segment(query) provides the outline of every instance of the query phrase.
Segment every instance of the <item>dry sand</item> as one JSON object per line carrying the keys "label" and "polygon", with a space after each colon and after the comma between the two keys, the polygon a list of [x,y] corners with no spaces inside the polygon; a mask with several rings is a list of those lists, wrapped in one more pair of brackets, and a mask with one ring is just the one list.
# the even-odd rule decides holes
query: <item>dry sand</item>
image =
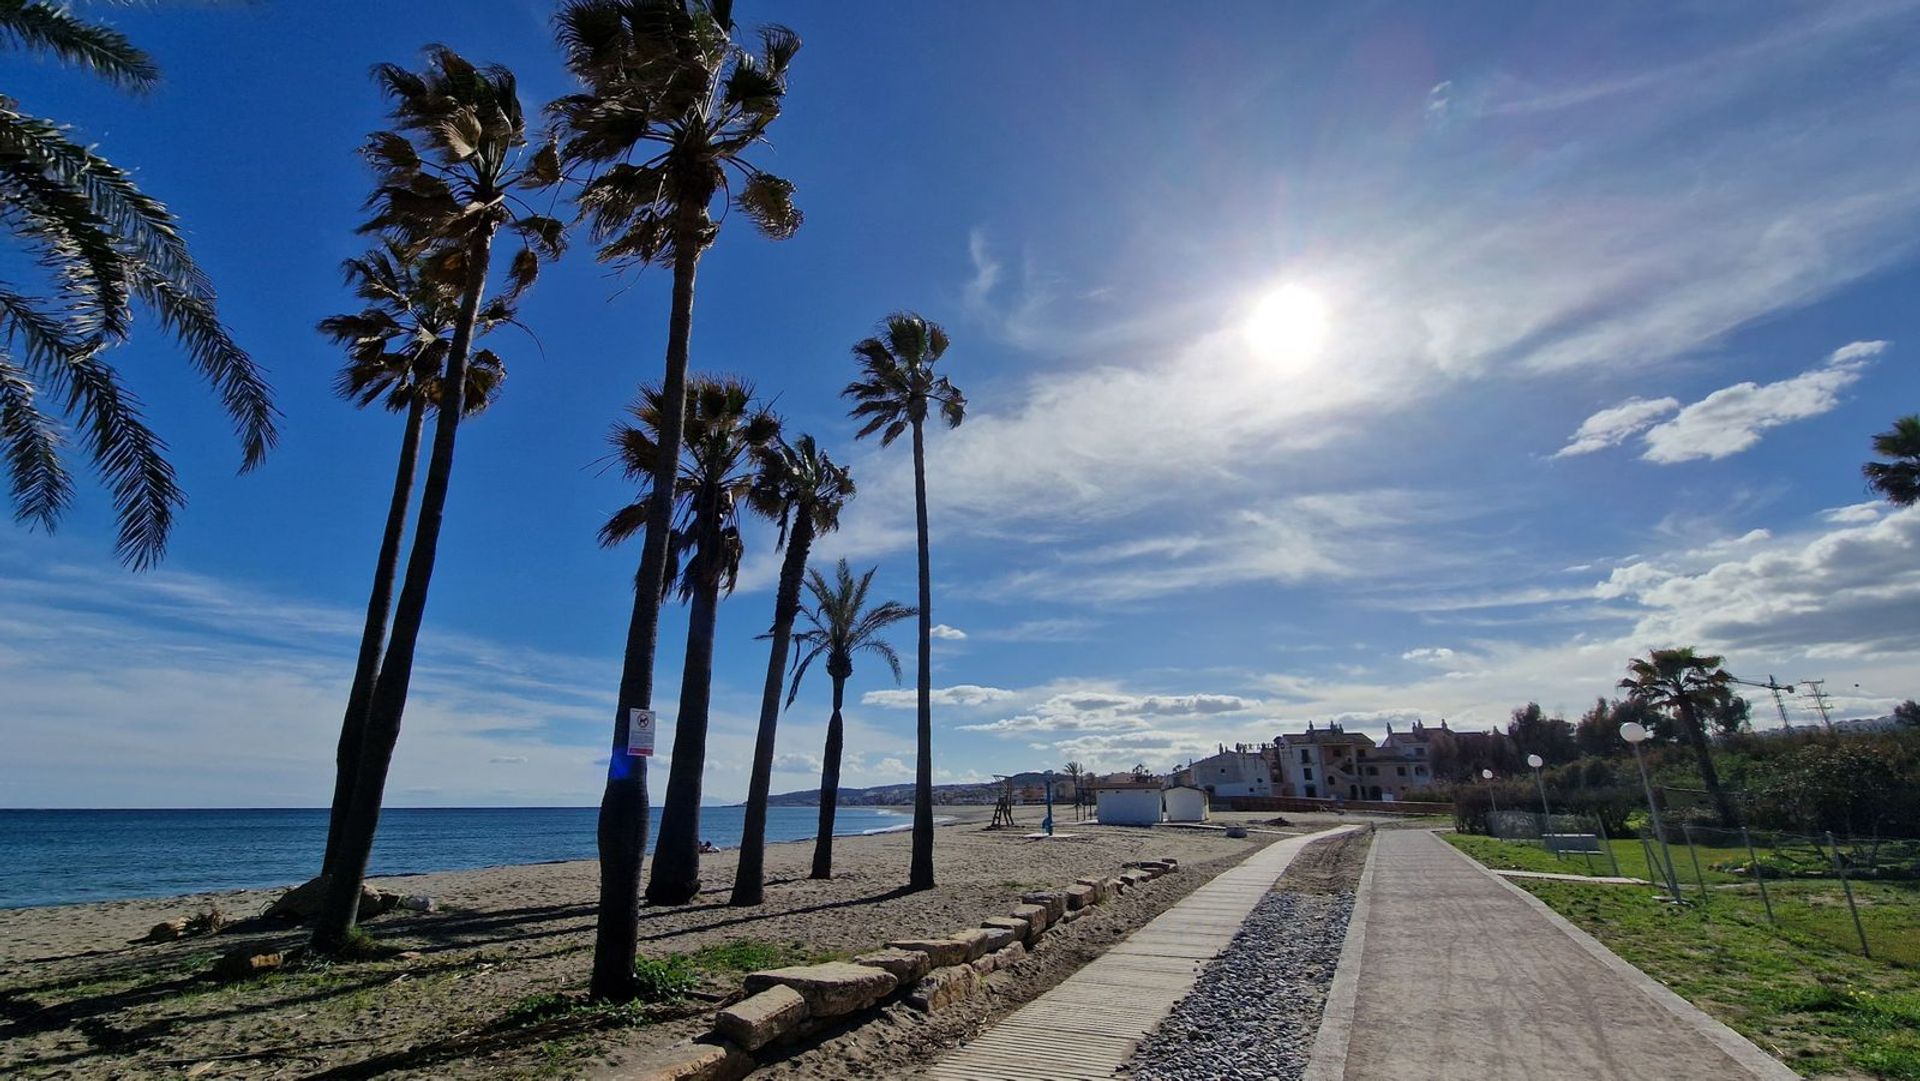
{"label": "dry sand", "polygon": [[[303,938],[298,930],[243,930],[167,944],[128,946],[156,922],[217,904],[231,916],[252,916],[276,891],[253,891],[0,912],[0,1073],[32,1077],[574,1077],[589,1072],[624,1047],[676,1040],[702,1030],[713,999],[738,989],[739,961],[714,951],[748,942],[764,963],[850,955],[902,936],[945,934],[1006,910],[1023,890],[1064,885],[1083,875],[1113,873],[1127,860],[1162,854],[1179,856],[1186,870],[1069,929],[1075,933],[998,994],[1018,997],[1057,980],[1184,893],[1276,836],[1264,832],[1242,841],[1205,831],[1062,825],[1075,836],[1040,841],[983,827],[984,807],[937,832],[937,889],[902,894],[910,838],[905,833],[837,839],[835,880],[809,881],[810,841],[769,847],[767,904],[749,910],[726,907],[734,862],[730,852],[704,858],[706,890],[693,905],[641,911],[641,950],[647,956],[691,955],[702,965],[700,997],[650,1009],[643,1026],[626,1017],[582,1013],[533,1024],[508,1024],[508,1011],[538,994],[581,990],[591,955],[596,866],[591,860],[382,879],[389,889],[436,897],[441,913],[385,915],[366,926],[382,943],[419,951],[419,957],[313,967],[239,984],[214,984],[201,976],[218,953],[238,948],[289,949]],[[790,1076],[888,1076],[956,1036],[936,1027],[890,1047],[883,1031],[860,1039],[826,1035],[773,1072]]]}

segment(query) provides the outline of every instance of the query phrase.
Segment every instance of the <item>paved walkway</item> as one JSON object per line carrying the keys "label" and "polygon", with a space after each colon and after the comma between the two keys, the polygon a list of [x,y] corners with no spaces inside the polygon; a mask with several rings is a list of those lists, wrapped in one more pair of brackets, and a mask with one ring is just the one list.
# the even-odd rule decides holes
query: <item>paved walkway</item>
{"label": "paved walkway", "polygon": [[1623,876],[1600,876],[1565,873],[1500,869],[1496,869],[1492,872],[1504,878],[1534,879],[1592,884],[1633,885],[1652,885],[1647,880]]}
{"label": "paved walkway", "polygon": [[1013,1013],[935,1065],[926,1076],[933,1081],[1093,1081],[1108,1078],[1131,1057],[1139,1040],[1160,1022],[1191,989],[1202,967],[1228,945],[1248,914],[1305,844],[1358,828],[1349,826],[1274,843],[1210,881],[1060,984]]}
{"label": "paved walkway", "polygon": [[1530,1081],[1547,1076],[1633,1081],[1792,1079],[1795,1075],[1740,1037],[1609,952],[1522,890],[1498,879],[1427,830],[1379,831],[1308,1078],[1327,1081],[1417,1078],[1435,1081]]}

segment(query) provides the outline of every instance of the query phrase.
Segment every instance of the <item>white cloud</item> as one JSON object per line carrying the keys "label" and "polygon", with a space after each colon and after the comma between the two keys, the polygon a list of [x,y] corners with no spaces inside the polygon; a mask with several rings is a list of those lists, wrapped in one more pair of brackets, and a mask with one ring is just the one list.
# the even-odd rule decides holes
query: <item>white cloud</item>
{"label": "white cloud", "polygon": [[1856,342],[1838,349],[1819,367],[1790,379],[1762,385],[1746,381],[1717,391],[1681,410],[1675,417],[1646,431],[1644,460],[1667,464],[1703,459],[1720,459],[1748,449],[1760,442],[1761,433],[1781,425],[1827,413],[1839,404],[1839,394],[1859,379],[1867,363],[1886,349],[1886,341]]}
{"label": "white cloud", "polygon": [[986,641],[1011,642],[1057,642],[1085,640],[1088,632],[1101,625],[1101,621],[1085,617],[1055,617],[1021,621],[1009,627],[975,632],[977,638]]}
{"label": "white cloud", "polygon": [[821,771],[823,764],[821,758],[813,754],[789,752],[777,755],[773,762],[773,770],[777,773],[792,773],[817,774]]}
{"label": "white cloud", "polygon": [[1456,651],[1447,647],[1419,647],[1405,651],[1401,655],[1401,659],[1425,663],[1449,663],[1456,655]]}
{"label": "white cloud", "polygon": [[934,639],[955,641],[964,640],[968,637],[967,632],[943,623],[937,624],[930,628],[930,637]]}
{"label": "white cloud", "polygon": [[[930,696],[932,704],[938,706],[975,707],[1015,697],[1015,692],[1006,689],[972,684],[960,684],[943,688],[932,688]],[[861,700],[865,704],[891,709],[917,709],[917,689],[867,691]]]}
{"label": "white cloud", "polygon": [[1680,403],[1675,398],[1646,399],[1635,397],[1615,406],[1596,412],[1583,422],[1566,445],[1552,456],[1558,458],[1588,454],[1619,444],[1628,438],[1641,432],[1658,420],[1680,408]]}
{"label": "white cloud", "polygon": [[1173,695],[1140,695],[1099,688],[1086,688],[1048,693],[1044,690],[1028,695],[1029,705],[1020,713],[993,721],[960,726],[961,730],[1002,735],[1057,732],[1095,732],[1110,733],[1158,728],[1171,721],[1202,725],[1237,724],[1244,720],[1221,721],[1226,717],[1248,714],[1262,707],[1262,701],[1232,694],[1200,693]]}
{"label": "white cloud", "polygon": [[1877,520],[1886,508],[1886,504],[1876,501],[1871,501],[1825,509],[1819,513],[1823,521],[1839,524],[1860,524]]}

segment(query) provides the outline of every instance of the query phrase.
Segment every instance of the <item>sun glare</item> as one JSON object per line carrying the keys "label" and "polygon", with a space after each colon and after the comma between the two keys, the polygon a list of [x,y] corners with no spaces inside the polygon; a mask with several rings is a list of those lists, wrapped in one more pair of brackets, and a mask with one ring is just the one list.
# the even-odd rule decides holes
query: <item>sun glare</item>
{"label": "sun glare", "polygon": [[1290,284],[1274,289],[1256,303],[1243,326],[1244,337],[1258,356],[1270,362],[1297,367],[1314,359],[1321,350],[1328,332],[1328,312],[1324,301],[1317,293],[1304,287]]}

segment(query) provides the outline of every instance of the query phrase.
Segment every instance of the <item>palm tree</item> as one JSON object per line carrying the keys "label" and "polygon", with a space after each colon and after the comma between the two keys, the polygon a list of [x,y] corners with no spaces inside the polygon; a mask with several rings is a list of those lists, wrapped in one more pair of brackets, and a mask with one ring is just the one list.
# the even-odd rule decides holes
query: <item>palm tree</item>
{"label": "palm tree", "polygon": [[833,832],[843,748],[843,705],[845,684],[853,673],[853,655],[869,651],[884,659],[898,684],[901,674],[899,659],[891,645],[878,636],[888,627],[914,615],[914,609],[889,600],[868,609],[867,598],[876,567],[855,580],[845,559],[840,559],[831,585],[817,570],[809,570],[806,584],[814,603],[800,610],[811,626],[795,634],[794,640],[805,652],[797,657],[786,704],[791,707],[808,667],[823,656],[832,684],[832,713],[828,726],[823,761],[818,827],[810,877],[824,880],[832,877]]}
{"label": "palm tree", "polygon": [[[243,445],[242,472],[256,468],[276,442],[275,411],[263,373],[218,320],[213,287],[191,257],[172,212],[139,189],[129,174],[70,136],[70,128],[20,112],[18,101],[0,93],[0,220],[44,270],[50,297],[38,297],[0,280],[0,443],[17,520],[53,532],[73,496],[73,482],[62,459],[63,426],[51,412],[71,418],[99,475],[110,490],[118,521],[115,552],[136,570],[151,566],[163,556],[175,512],[185,501],[161,439],[146,425],[140,404],[100,353],[130,337],[136,299],[178,342],[220,400]],[[138,94],[157,86],[160,72],[149,56],[108,25],[81,20],[64,5],[35,0],[0,1],[0,42],[88,69],[112,85]]]}
{"label": "palm tree", "polygon": [[[384,238],[377,248],[342,264],[346,282],[367,305],[361,312],[327,317],[317,329],[347,351],[348,360],[335,378],[335,393],[363,408],[379,400],[389,412],[404,412],[405,419],[389,510],[381,542],[355,670],[336,754],[336,776],[322,876],[332,871],[358,765],[365,716],[383,650],[426,410],[438,397],[445,358],[458,314],[459,296],[393,240]],[[491,350],[475,351],[467,372],[467,416],[479,413],[490,403],[505,375],[503,363]],[[475,333],[491,329],[484,323]]]}
{"label": "palm tree", "polygon": [[1629,662],[1629,677],[1617,684],[1634,703],[1664,711],[1679,721],[1696,760],[1696,764],[1723,827],[1732,828],[1738,821],[1732,804],[1722,788],[1712,760],[1703,717],[1724,708],[1731,697],[1732,677],[1722,668],[1723,657],[1697,654],[1692,647],[1651,650],[1647,658],[1635,658]]}
{"label": "palm tree", "polygon": [[[675,491],[683,508],[667,545],[668,583],[676,581],[680,598],[691,606],[671,769],[647,897],[655,904],[684,904],[699,893],[699,807],[710,706],[713,646],[719,598],[735,586],[743,549],[738,526],[738,509],[756,481],[752,462],[779,434],[779,420],[753,401],[752,388],[736,379],[693,378],[687,391],[682,426],[684,440]],[[626,475],[644,485],[641,498],[613,515],[600,532],[602,543],[611,547],[646,528],[668,404],[663,390],[649,386],[629,411],[639,423],[616,425],[612,438]]]}
{"label": "palm tree", "polygon": [[1874,437],[1873,448],[1876,454],[1891,461],[1865,463],[1861,469],[1872,488],[1896,505],[1907,506],[1920,502],[1920,413],[1896,419],[1891,429]]}
{"label": "palm tree", "polygon": [[724,195],[769,238],[789,238],[801,223],[790,182],[758,169],[746,159],[780,114],[788,67],[801,42],[781,26],[764,29],[757,55],[735,42],[731,0],[565,0],[555,20],[568,67],[585,88],[549,107],[563,136],[562,156],[567,165],[597,169],[578,198],[603,262],[671,267],[672,297],[661,394],[668,403],[647,522],[623,660],[607,779],[598,826],[600,886],[591,995],[604,1001],[633,999],[640,875],[648,818],[645,761],[624,754],[631,711],[651,705],[659,612],[667,575],[666,543],[672,519],[672,474],[682,440],[679,405],[686,393],[695,278],[700,258],[718,235],[712,204]]}
{"label": "palm tree", "polygon": [[[368,702],[360,758],[323,903],[313,929],[313,946],[322,953],[335,953],[350,943],[362,884],[379,817],[386,778],[402,720],[447,498],[459,423],[466,409],[472,343],[478,328],[508,318],[511,304],[535,281],[542,258],[557,258],[564,243],[564,228],[556,219],[518,211],[514,188],[547,186],[558,180],[558,157],[552,146],[528,154],[524,118],[512,73],[500,66],[477,67],[444,46],[427,47],[427,71],[419,75],[392,64],[377,65],[373,75],[390,100],[397,131],[374,132],[363,151],[381,182],[368,204],[375,214],[362,230],[388,235],[418,257],[434,282],[443,284],[459,298],[438,384],[435,427],[415,531],[385,653]],[[518,233],[523,245],[510,261],[503,294],[483,307],[496,235],[503,227]]]}
{"label": "palm tree", "polygon": [[734,887],[729,904],[737,906],[757,905],[763,900],[765,832],[781,690],[806,565],[815,535],[837,530],[840,510],[855,492],[848,470],[834,465],[809,434],[791,444],[777,439],[759,453],[760,471],[748,496],[754,511],[779,522],[781,541],[787,547],[776,592],[774,620],[767,636],[771,641]]}
{"label": "palm tree", "polygon": [[934,366],[947,349],[949,338],[939,325],[909,311],[891,314],[880,327],[880,334],[857,343],[852,350],[864,369],[862,377],[845,388],[842,395],[856,401],[850,415],[865,422],[856,439],[879,433],[885,447],[910,430],[912,438],[919,581],[919,622],[916,785],[909,889],[918,890],[934,886],[933,847],[931,719],[931,593],[923,427],[930,408],[936,407],[950,429],[964,421],[966,398]]}

